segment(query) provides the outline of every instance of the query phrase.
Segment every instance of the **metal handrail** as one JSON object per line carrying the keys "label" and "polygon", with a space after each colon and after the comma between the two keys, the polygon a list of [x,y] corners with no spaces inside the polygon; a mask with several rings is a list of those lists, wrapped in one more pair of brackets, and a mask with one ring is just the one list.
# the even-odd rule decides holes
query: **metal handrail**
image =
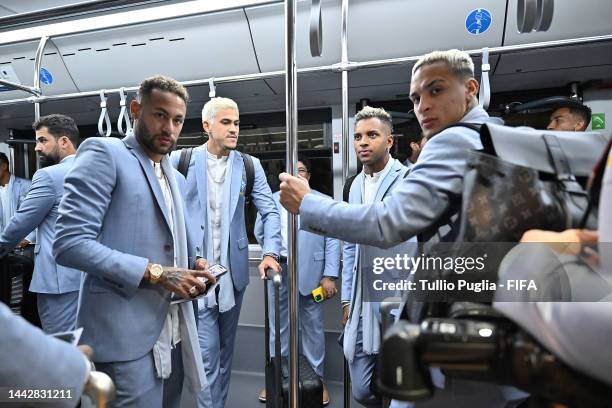
{"label": "metal handrail", "polygon": [[[42,94],[41,84],[40,73],[42,66],[42,59],[44,54],[44,50],[48,40],[49,40],[49,37],[44,36],[40,38],[40,39],[36,54],[35,61],[35,67],[34,71],[33,84],[38,96]],[[36,121],[38,121],[40,117],[40,103],[34,103],[34,116]]]}
{"label": "metal handrail", "polygon": [[342,184],[344,185],[348,177],[349,167],[349,140],[348,95],[349,91],[348,76],[348,72],[350,65],[348,55],[348,16],[349,0],[342,0],[341,38],[341,48],[342,52],[341,57],[342,78],[341,76],[342,98],[342,116],[341,120],[342,128]]}
{"label": "metal handrail", "polygon": [[33,77],[33,87],[16,83],[6,80],[0,79],[0,84],[12,88],[16,90],[21,90],[36,96],[41,96],[40,75],[40,70],[42,63],[42,58],[45,47],[49,37],[41,37],[39,43],[36,53],[35,58],[35,71]]}
{"label": "metal handrail", "polygon": [[[577,38],[515,45],[509,45],[489,48],[489,55],[497,55],[566,46],[589,44],[612,41],[612,34]],[[366,69],[405,65],[415,63],[421,56],[406,57],[358,62],[352,62],[298,69],[297,74],[311,74],[329,72],[341,72],[359,69]],[[23,103],[39,103],[100,95],[99,90],[89,91],[48,96],[32,97],[0,101],[0,106],[12,105]],[[272,71],[268,72],[248,74],[214,78],[215,83],[229,83],[276,78],[285,76],[285,71]],[[185,87],[208,85],[209,78],[181,82]],[[474,49],[465,51],[472,56],[482,56],[482,49]],[[125,92],[136,92],[139,87],[125,87]],[[120,88],[106,90],[107,94],[119,93]]]}
{"label": "metal handrail", "polygon": [[[298,113],[296,53],[296,40],[295,33],[297,0],[285,0],[285,85],[287,152],[286,161],[288,174],[297,175],[298,143]],[[289,408],[298,408],[299,402],[299,375],[298,354],[299,316],[298,312],[299,300],[297,260],[298,255],[297,248],[298,241],[297,226],[297,217],[293,214],[289,214],[287,227],[288,231],[288,286],[289,316]]]}
{"label": "metal handrail", "polygon": [[19,90],[35,95],[39,95],[40,91],[33,87],[12,82],[4,79],[0,79],[0,85],[2,85],[6,86],[15,90]]}

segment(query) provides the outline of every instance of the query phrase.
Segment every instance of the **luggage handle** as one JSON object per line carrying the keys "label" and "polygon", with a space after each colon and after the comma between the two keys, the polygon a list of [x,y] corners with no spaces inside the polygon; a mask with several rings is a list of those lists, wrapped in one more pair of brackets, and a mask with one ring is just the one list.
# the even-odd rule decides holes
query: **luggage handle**
{"label": "luggage handle", "polygon": [[[264,291],[264,327],[265,331],[264,336],[265,361],[266,366],[270,360],[270,355],[269,342],[270,338],[269,329],[269,310],[268,281],[267,276],[263,283]],[[267,273],[270,268],[265,272]]]}
{"label": "luggage handle", "polygon": [[276,407],[282,407],[282,361],[281,350],[280,327],[280,288],[282,280],[280,273],[276,273],[273,269],[269,268],[266,271],[266,279],[264,285],[265,315],[265,336],[266,364],[270,361],[269,340],[269,331],[270,327],[269,316],[269,311],[268,282],[272,281],[275,298],[274,304],[275,334],[275,355],[277,358],[277,364],[275,364],[275,391]]}
{"label": "luggage handle", "polygon": [[[270,338],[269,333],[270,326],[269,319],[269,307],[268,286],[268,282],[271,281],[273,282],[276,297],[278,300],[278,293],[282,280],[281,275],[276,273],[269,267],[266,271],[266,278],[264,281],[264,298],[265,308],[264,312],[265,326],[265,352],[266,362],[270,360],[269,342]],[[275,306],[276,308],[276,301]]]}

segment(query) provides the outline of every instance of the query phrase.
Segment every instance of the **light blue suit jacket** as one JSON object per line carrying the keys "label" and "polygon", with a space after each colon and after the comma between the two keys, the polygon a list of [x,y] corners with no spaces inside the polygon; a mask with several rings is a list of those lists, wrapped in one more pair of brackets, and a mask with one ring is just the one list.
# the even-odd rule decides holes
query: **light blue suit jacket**
{"label": "light blue suit jacket", "polygon": [[[27,194],[31,185],[31,180],[26,179],[19,177],[14,177],[13,184],[11,187],[11,196],[13,200],[12,207],[15,212]],[[26,238],[30,243],[35,243],[36,239],[36,231],[32,231]],[[10,215],[12,217],[14,213]]]}
{"label": "light blue suit jacket", "polygon": [[[82,343],[91,345],[95,351],[94,360],[98,362],[130,361],[141,357],[151,351],[160,334],[168,312],[171,293],[159,285],[143,282],[143,276],[148,262],[169,266],[174,265],[176,240],[177,267],[193,267],[194,259],[186,233],[181,186],[184,182],[183,177],[171,167],[168,155],[163,157],[161,163],[172,193],[173,207],[174,239],[162,191],[149,159],[131,132],[123,139],[91,137],[83,142],[78,151],[73,168],[66,177],[65,194],[60,206],[54,250],[58,263],[81,269],[86,273],[81,292],[81,302],[76,324],[84,328]],[[181,317],[185,323],[186,331],[181,330],[183,360],[186,381],[192,391],[198,391],[207,384],[201,360],[193,307],[191,301],[180,305]]]}
{"label": "light blue suit jacket", "polygon": [[[31,180],[26,179],[19,177],[13,176],[13,181],[11,184],[9,193],[12,201],[12,206],[13,212],[10,216],[12,217],[22,202],[25,198],[31,185]],[[32,231],[26,238],[29,242],[34,243],[36,239],[36,231]],[[1,202],[0,204],[0,208],[2,208]]]}
{"label": "light blue suit jacket", "polygon": [[[319,236],[303,230],[299,230],[298,235],[298,246],[299,250],[298,259],[298,268],[299,290],[303,296],[307,296],[320,285],[320,281],[324,276],[333,278],[337,278],[339,273],[340,259],[340,244],[338,240],[332,238]],[[261,217],[258,213],[255,226],[255,235],[259,243],[263,242],[264,229]],[[285,211],[282,207],[279,201],[279,192],[273,194],[274,201],[279,212]],[[325,196],[325,195],[317,191],[312,190],[314,194]]]}
{"label": "light blue suit jacket", "polygon": [[[355,273],[357,273],[358,264],[357,260],[364,251],[367,258],[373,251],[378,256],[383,256],[394,257],[397,253],[401,254],[406,253],[415,249],[414,241],[410,244],[402,243],[385,251],[376,250],[367,246],[349,242],[345,242],[343,250],[343,258],[342,279],[341,300],[352,302],[355,296],[354,283]],[[376,194],[374,201],[378,202],[389,196],[410,170],[396,159],[394,164],[381,182]],[[349,194],[349,204],[361,204],[363,195],[364,173],[360,172],[353,181]],[[364,230],[363,233],[368,234],[369,232]],[[364,262],[368,263],[368,259]]]}
{"label": "light blue suit jacket", "polygon": [[35,263],[33,276],[29,290],[36,293],[61,294],[76,291],[80,289],[81,271],[57,264],[52,253],[52,244],[55,237],[55,228],[58,215],[58,207],[64,191],[64,180],[74,161],[74,156],[68,156],[59,163],[39,170],[34,174],[31,186],[27,195],[0,236],[0,254],[4,255],[33,230],[37,229],[36,245],[34,250],[35,256]]}
{"label": "light blue suit jacket", "polygon": [[[370,268],[374,257],[394,258],[397,254],[402,255],[407,254],[412,256],[416,249],[416,240],[414,238],[388,249],[382,250],[369,246],[346,242],[343,251],[343,262],[341,300],[350,302],[350,316],[344,330],[344,347],[345,355],[352,364],[355,354],[355,346],[358,336],[359,327],[361,327],[363,344],[362,349],[369,354],[374,354],[378,352],[381,338],[380,329],[381,320],[380,311],[380,297],[389,297],[367,290],[371,286],[369,282],[375,275]],[[399,185],[410,170],[397,160],[390,159],[394,161],[388,172],[380,182],[373,202],[379,202],[391,194],[394,189]],[[354,179],[349,194],[349,203],[359,204],[363,202],[364,173],[360,172]],[[397,281],[396,271],[386,271],[385,273],[375,276],[384,282]],[[362,290],[359,306],[356,310],[358,275]],[[363,230],[362,234],[370,234],[368,230]],[[399,293],[390,293],[389,296],[397,296]],[[362,324],[358,325],[361,318]]]}
{"label": "light blue suit jacket", "polygon": [[[420,241],[427,241],[438,233],[439,222],[454,215],[449,232],[439,239],[452,242],[458,232],[458,223],[465,168],[469,151],[483,148],[477,131],[462,127],[453,127],[441,132],[429,140],[409,175],[383,201],[368,205],[347,204],[313,194],[306,194],[300,208],[301,228],[318,234],[335,237],[347,241],[376,246],[385,248],[404,241],[414,236],[420,235]],[[489,120],[488,114],[480,107],[475,107],[460,121],[479,124]]]}
{"label": "light blue suit jacket", "polygon": [[[25,198],[30,187],[32,181],[20,177],[12,176],[13,180],[9,187],[9,195],[11,202],[12,208],[15,212],[21,203]],[[0,200],[0,213],[3,213],[4,209]],[[10,215],[12,218],[13,214]]]}
{"label": "light blue suit jacket", "polygon": [[71,388],[73,398],[54,400],[53,407],[75,407],[83,391],[86,380],[87,370],[87,363],[83,354],[75,347],[65,342],[46,335],[39,329],[31,325],[22,318],[16,315],[4,304],[0,303],[0,358],[0,384],[4,387],[8,387],[16,389],[64,389]]}
{"label": "light blue suit jacket", "polygon": [[[244,208],[245,204],[244,191],[246,187],[246,177],[242,158],[238,152],[231,151],[228,159],[231,163],[232,169],[229,196],[229,203],[223,205],[223,209],[229,204],[229,212],[223,211],[222,220],[221,241],[222,245],[221,264],[229,267],[235,290],[242,291],[249,282],[248,267],[248,238],[246,230]],[[186,181],[186,204],[189,222],[187,224],[193,236],[196,255],[210,260],[213,254],[207,254],[206,230],[208,203],[208,192],[207,159],[206,144],[194,149],[190,161]],[[258,159],[253,157],[255,177],[252,195],[252,199],[263,221],[264,227],[264,241],[262,247],[262,253],[270,253],[279,254],[281,240],[280,233],[280,219],[278,211],[272,198],[272,194],[262,167]],[[179,163],[180,151],[172,152],[171,159],[172,164],[176,169]],[[230,222],[226,219],[229,213]]]}

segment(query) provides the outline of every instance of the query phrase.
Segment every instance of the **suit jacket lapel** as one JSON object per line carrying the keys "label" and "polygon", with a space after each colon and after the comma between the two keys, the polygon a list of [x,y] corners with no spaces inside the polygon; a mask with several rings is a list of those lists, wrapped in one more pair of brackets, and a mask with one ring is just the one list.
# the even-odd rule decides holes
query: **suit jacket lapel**
{"label": "suit jacket lapel", "polygon": [[123,141],[130,151],[138,160],[146,177],[146,179],[153,193],[158,206],[163,214],[168,230],[172,233],[170,229],[170,221],[168,212],[159,183],[156,178],[153,167],[148,156],[145,153],[140,146],[133,133],[131,133],[123,139]]}
{"label": "suit jacket lapel", "polygon": [[[363,195],[364,173],[360,172],[355,178],[351,186],[351,191],[349,194],[349,203],[363,204]],[[360,273],[360,245],[356,243],[355,247],[354,262],[354,272],[352,278],[352,291],[351,298],[350,315],[352,315],[355,305],[354,301],[356,297],[357,289],[357,274]]]}
{"label": "suit jacket lapel", "polygon": [[[394,162],[392,167],[381,182],[378,188],[375,198],[375,202],[381,201],[390,187],[399,175],[401,170],[401,166],[398,166],[399,162]],[[396,159],[390,158],[391,161]]]}

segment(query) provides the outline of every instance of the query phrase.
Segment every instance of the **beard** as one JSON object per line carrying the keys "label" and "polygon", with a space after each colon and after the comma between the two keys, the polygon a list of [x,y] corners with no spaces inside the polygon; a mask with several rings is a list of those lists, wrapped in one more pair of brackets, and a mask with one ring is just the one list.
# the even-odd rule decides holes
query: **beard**
{"label": "beard", "polygon": [[43,168],[54,165],[59,163],[60,161],[59,149],[56,148],[55,150],[46,154],[42,153],[39,153],[39,163],[41,168]]}
{"label": "beard", "polygon": [[169,153],[175,149],[177,142],[173,142],[169,147],[163,147],[155,145],[155,140],[157,136],[171,137],[165,133],[161,133],[158,135],[152,135],[149,131],[144,121],[139,120],[137,124],[135,131],[136,138],[140,143],[150,151],[156,154],[164,155]]}

